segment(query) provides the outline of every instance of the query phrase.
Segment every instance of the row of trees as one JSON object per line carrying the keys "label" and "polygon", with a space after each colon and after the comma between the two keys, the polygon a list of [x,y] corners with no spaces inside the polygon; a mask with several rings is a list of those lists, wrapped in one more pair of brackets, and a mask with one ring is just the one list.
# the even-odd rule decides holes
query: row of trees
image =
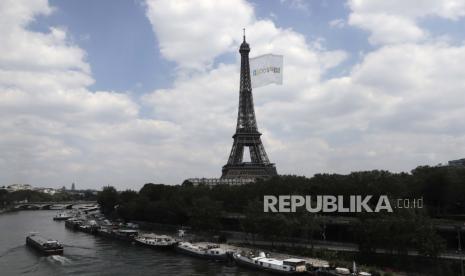
{"label": "row of trees", "polygon": [[320,215],[316,215],[303,211],[290,214],[279,214],[263,213],[263,195],[371,195],[375,196],[386,195],[392,198],[423,198],[425,209],[398,209],[393,213],[374,214],[358,213],[332,214],[342,216],[353,216],[357,218],[345,234],[350,235],[350,239],[357,242],[362,252],[371,252],[378,248],[401,254],[412,248],[427,256],[434,256],[444,249],[444,243],[433,228],[430,217],[465,214],[465,169],[446,167],[419,167],[410,173],[392,173],[385,171],[354,172],[348,175],[328,174],[319,174],[310,178],[295,176],[282,176],[248,185],[236,186],[221,185],[213,187],[208,187],[203,185],[195,186],[188,182],[173,186],[158,184],[146,184],[139,192],[129,191],[118,192],[112,187],[105,187],[97,198],[104,213],[127,220],[135,220],[180,225],[189,225],[196,229],[204,231],[215,231],[234,228],[234,224],[253,238],[260,236],[271,241],[279,239],[308,239],[312,245],[314,239],[324,238],[327,217]]}

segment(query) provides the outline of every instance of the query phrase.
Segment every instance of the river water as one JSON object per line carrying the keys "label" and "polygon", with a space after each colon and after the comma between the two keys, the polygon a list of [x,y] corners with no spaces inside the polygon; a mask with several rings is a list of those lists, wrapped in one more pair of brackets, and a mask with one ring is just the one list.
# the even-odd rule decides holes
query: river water
{"label": "river water", "polygon": [[[51,220],[57,211],[21,211],[12,213],[0,214],[0,275],[4,276],[25,275],[123,275],[232,275],[236,276],[255,275],[270,275],[265,273],[207,260],[193,258],[172,252],[158,251],[123,242],[111,240],[79,232],[72,231],[64,227],[64,222],[58,222]],[[64,244],[64,254],[60,256],[42,256],[35,251],[25,245],[25,239],[30,231],[39,232],[41,235],[55,239]]]}

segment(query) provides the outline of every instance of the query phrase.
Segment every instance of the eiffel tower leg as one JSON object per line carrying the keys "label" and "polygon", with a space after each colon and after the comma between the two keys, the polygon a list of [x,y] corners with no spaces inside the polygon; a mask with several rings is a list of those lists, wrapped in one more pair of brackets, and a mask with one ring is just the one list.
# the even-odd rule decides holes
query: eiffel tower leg
{"label": "eiffel tower leg", "polygon": [[242,162],[243,156],[243,152],[244,148],[242,144],[236,139],[235,139],[232,147],[230,155],[228,159],[228,163],[226,164],[238,164]]}
{"label": "eiffel tower leg", "polygon": [[252,163],[262,163],[261,160],[259,153],[258,148],[256,144],[253,145],[249,147],[249,148],[251,160]]}
{"label": "eiffel tower leg", "polygon": [[242,163],[243,159],[244,146],[242,144],[238,144],[237,146],[236,153],[234,157],[234,164],[237,164]]}
{"label": "eiffel tower leg", "polygon": [[260,144],[258,146],[258,151],[260,156],[260,160],[265,164],[269,164],[270,162],[264,148],[263,144],[260,141]]}

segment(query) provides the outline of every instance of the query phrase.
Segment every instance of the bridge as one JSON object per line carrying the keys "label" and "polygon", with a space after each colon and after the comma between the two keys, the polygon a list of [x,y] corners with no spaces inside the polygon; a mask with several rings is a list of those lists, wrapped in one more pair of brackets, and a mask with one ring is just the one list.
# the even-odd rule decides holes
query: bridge
{"label": "bridge", "polygon": [[74,205],[75,206],[80,205],[92,205],[97,206],[97,202],[95,201],[61,201],[59,202],[22,202],[14,203],[12,207],[13,210],[55,210],[72,209]]}

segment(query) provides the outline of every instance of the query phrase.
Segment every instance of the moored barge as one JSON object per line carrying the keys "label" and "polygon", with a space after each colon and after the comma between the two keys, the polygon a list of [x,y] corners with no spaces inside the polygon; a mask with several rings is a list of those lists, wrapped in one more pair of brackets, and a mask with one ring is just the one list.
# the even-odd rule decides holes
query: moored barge
{"label": "moored barge", "polygon": [[71,218],[65,221],[65,226],[66,228],[74,230],[78,230],[80,225],[81,225],[85,222],[81,219],[75,218]]}
{"label": "moored barge", "polygon": [[227,261],[227,251],[222,248],[218,245],[214,244],[200,245],[187,242],[181,242],[176,246],[176,250],[181,253],[192,256],[202,258],[215,260],[222,261]]}
{"label": "moored barge", "polygon": [[268,271],[272,273],[293,275],[296,274],[303,274],[307,272],[305,260],[293,258],[280,260],[280,259],[271,258],[264,253],[265,252],[260,252],[257,256],[252,253],[246,254],[234,253],[233,258],[237,265],[239,265],[260,270]]}
{"label": "moored barge", "polygon": [[143,235],[139,235],[139,236],[135,238],[136,243],[141,245],[155,249],[171,249],[175,247],[178,243],[175,239],[169,236],[163,235],[145,234]]}
{"label": "moored barge", "polygon": [[137,230],[127,229],[114,229],[106,227],[101,227],[96,230],[97,235],[108,238],[116,239],[124,241],[134,241],[134,239],[138,236],[138,232]]}
{"label": "moored barge", "polygon": [[73,217],[73,215],[66,212],[61,212],[59,213],[53,217],[53,220],[58,221],[64,221],[69,219]]}

